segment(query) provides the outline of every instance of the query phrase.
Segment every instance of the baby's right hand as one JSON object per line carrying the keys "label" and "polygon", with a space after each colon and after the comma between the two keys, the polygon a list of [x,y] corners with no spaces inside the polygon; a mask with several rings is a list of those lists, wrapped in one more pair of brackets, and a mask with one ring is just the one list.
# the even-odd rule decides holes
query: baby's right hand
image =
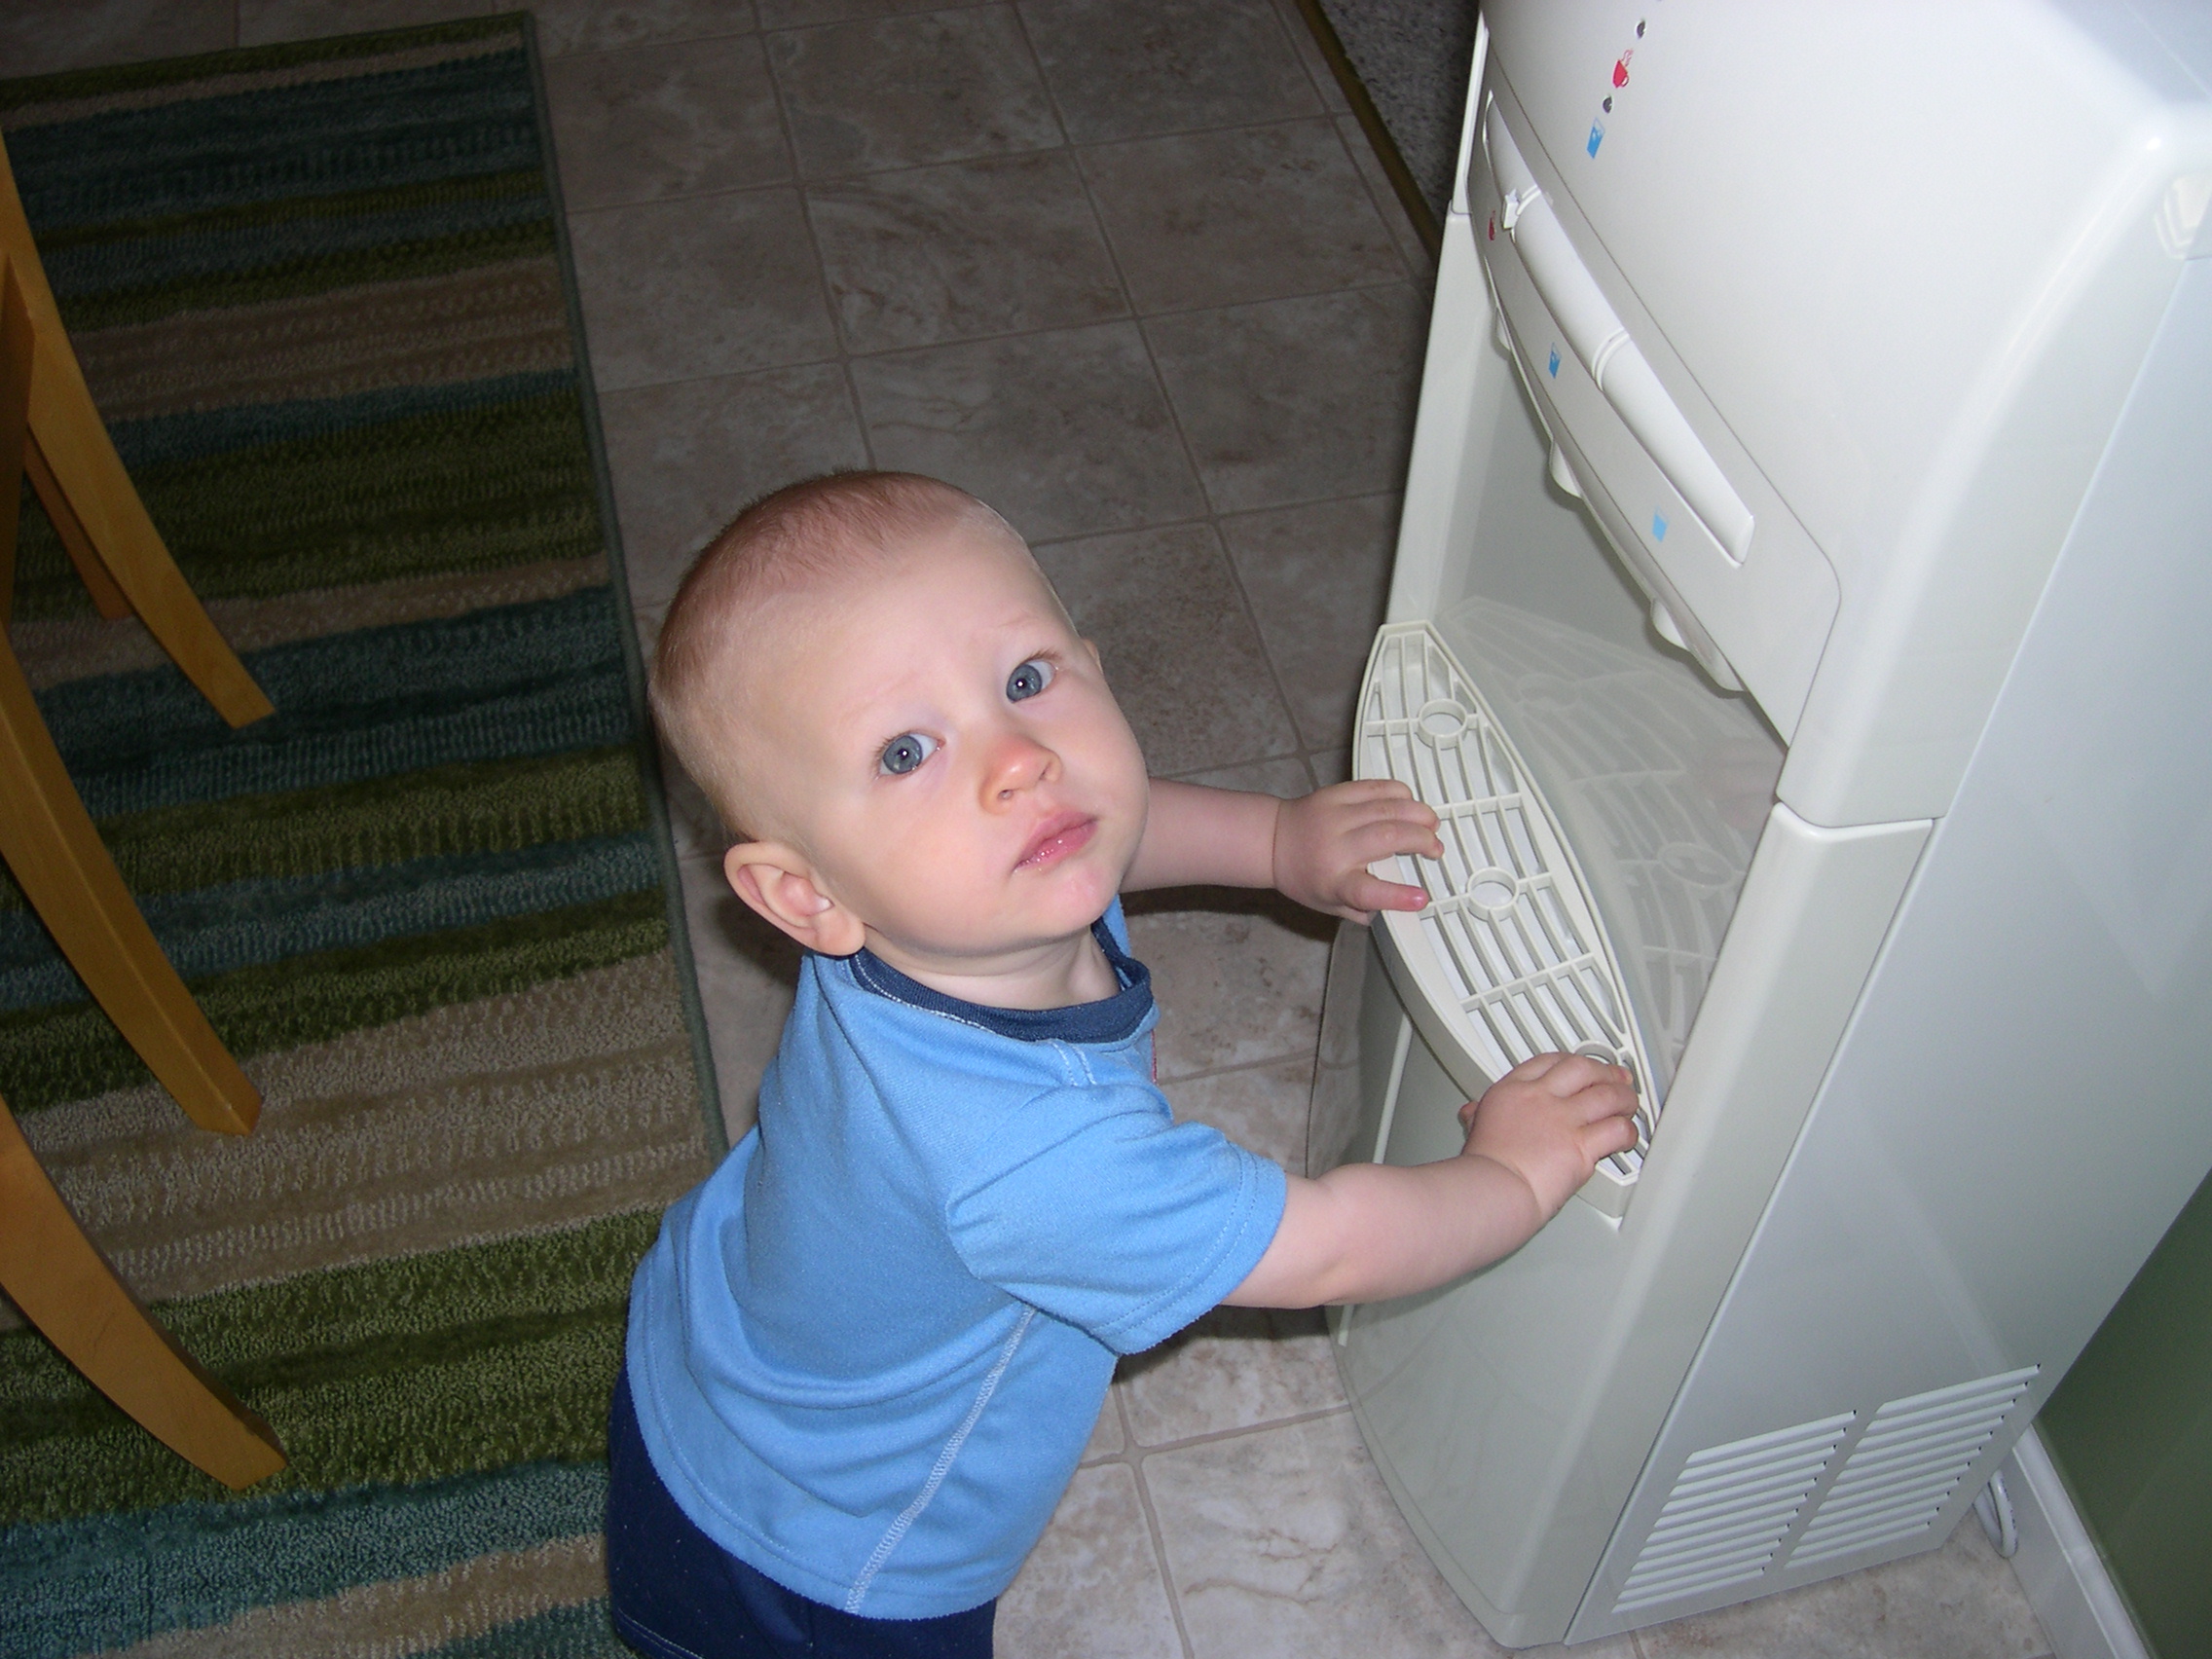
{"label": "baby's right hand", "polygon": [[1469,1129],[1462,1155],[1485,1157],[1514,1171],[1528,1184],[1548,1221],[1588,1179],[1600,1159],[1635,1146],[1637,1132],[1633,1115],[1638,1102],[1627,1070],[1583,1056],[1553,1053],[1535,1056],[1515,1067],[1475,1101],[1460,1108],[1460,1121]]}

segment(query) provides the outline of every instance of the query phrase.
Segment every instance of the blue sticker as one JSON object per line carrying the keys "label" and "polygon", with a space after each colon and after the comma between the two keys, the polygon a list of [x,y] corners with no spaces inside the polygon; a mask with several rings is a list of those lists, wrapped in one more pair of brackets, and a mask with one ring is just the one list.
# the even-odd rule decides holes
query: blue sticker
{"label": "blue sticker", "polygon": [[1655,511],[1651,521],[1652,533],[1654,540],[1663,541],[1668,532],[1668,520]]}
{"label": "blue sticker", "polygon": [[1594,121],[1587,141],[1587,154],[1595,159],[1604,135],[1605,129],[1602,122]]}
{"label": "blue sticker", "polygon": [[1548,369],[1550,376],[1556,379],[1561,365],[1562,358],[1558,349],[1555,344],[1549,352]]}

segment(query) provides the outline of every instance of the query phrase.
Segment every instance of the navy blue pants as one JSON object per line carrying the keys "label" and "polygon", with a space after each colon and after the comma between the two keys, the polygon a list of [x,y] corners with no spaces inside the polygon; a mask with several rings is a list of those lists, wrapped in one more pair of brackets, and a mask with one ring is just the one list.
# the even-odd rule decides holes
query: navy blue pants
{"label": "navy blue pants", "polygon": [[640,1434],[626,1369],[617,1378],[609,1416],[607,1564],[614,1629],[632,1648],[660,1659],[990,1659],[996,1602],[943,1617],[913,1620],[866,1618],[821,1604],[783,1587],[725,1551],[698,1529],[677,1505],[651,1465]]}

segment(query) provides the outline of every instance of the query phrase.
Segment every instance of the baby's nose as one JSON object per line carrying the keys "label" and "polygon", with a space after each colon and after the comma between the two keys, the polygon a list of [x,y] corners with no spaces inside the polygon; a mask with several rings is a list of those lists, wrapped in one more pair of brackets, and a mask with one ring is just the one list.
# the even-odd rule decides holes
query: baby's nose
{"label": "baby's nose", "polygon": [[1056,757],[1051,750],[1023,735],[1011,734],[993,753],[986,776],[986,792],[992,798],[1002,801],[1010,799],[1052,775],[1057,765]]}

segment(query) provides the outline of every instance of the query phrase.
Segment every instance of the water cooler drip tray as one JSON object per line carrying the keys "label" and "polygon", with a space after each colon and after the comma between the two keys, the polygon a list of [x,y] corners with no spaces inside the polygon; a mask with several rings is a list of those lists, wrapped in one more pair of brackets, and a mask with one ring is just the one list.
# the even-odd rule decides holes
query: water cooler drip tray
{"label": "water cooler drip tray", "polygon": [[1357,778],[1397,778],[1439,814],[1442,861],[1402,857],[1375,866],[1377,874],[1422,886],[1430,903],[1420,913],[1385,912],[1377,918],[1396,961],[1409,972],[1408,1010],[1455,1079],[1471,1095],[1523,1060],[1550,1051],[1579,1052],[1622,1064],[1635,1075],[1642,1099],[1637,1148],[1604,1161],[1581,1196],[1611,1217],[1624,1214],[1658,1115],[1647,1081],[1652,1075],[1623,990],[1623,976],[1558,823],[1491,710],[1439,637],[1423,622],[1388,625],[1379,634],[1363,688],[1354,767]]}

